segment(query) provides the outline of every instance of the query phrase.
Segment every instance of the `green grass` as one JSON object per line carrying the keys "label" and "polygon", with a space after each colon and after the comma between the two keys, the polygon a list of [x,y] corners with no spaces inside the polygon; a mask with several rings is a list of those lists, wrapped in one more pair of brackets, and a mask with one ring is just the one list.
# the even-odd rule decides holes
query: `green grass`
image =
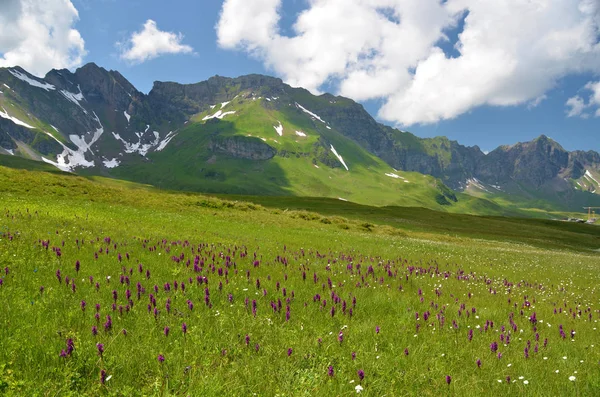
{"label": "green grass", "polygon": [[[598,228],[544,221],[465,217],[413,209],[375,209],[321,198],[311,205],[322,214],[298,210],[311,199],[265,202],[260,205],[190,194],[162,192],[150,187],[100,178],[90,178],[0,167],[0,278],[0,394],[9,395],[354,395],[359,382],[365,395],[595,395],[600,387],[598,271]],[[402,213],[407,222],[385,222],[385,215]],[[75,348],[69,357],[58,356],[72,338]],[[156,298],[157,316],[147,310],[151,293]],[[443,227],[461,227],[464,234],[444,233]],[[479,238],[486,226],[499,235]],[[131,290],[133,306],[127,310],[126,290]],[[185,293],[174,288],[174,281],[186,283]],[[542,249],[535,246],[533,233],[544,241]],[[538,322],[536,331],[529,319],[535,311]],[[489,346],[498,341],[501,358]],[[500,335],[510,334],[510,344],[502,343]],[[104,344],[104,355],[98,356],[97,342]],[[105,330],[106,316],[111,315],[112,327]],[[347,213],[339,214],[337,204],[343,204]],[[137,282],[146,290],[137,297]],[[101,370],[107,371],[105,383],[100,382]],[[502,236],[501,224],[513,237]],[[564,340],[558,330],[560,324],[566,330]],[[197,277],[206,277],[208,284],[197,282]],[[523,354],[529,340],[529,358]],[[99,321],[94,318],[99,303]],[[335,376],[327,376],[331,365]]]}
{"label": "green grass", "polygon": [[[433,177],[410,172],[395,171],[381,160],[370,154],[359,145],[318,120],[313,120],[295,106],[291,98],[276,102],[250,97],[248,92],[243,92],[222,108],[220,103],[193,117],[164,150],[149,154],[147,159],[139,157],[125,161],[117,168],[107,171],[106,175],[149,184],[165,189],[213,193],[252,195],[342,198],[354,202],[371,205],[396,205],[431,208],[443,211],[500,215],[515,214],[520,212],[512,210],[508,212],[491,201],[458,194],[458,202],[450,201],[440,204],[439,197],[443,192],[442,184]],[[236,136],[238,142],[246,140],[248,145],[264,142],[278,151],[276,156],[267,160],[252,160],[236,157],[228,153],[214,152],[209,149],[210,142]],[[221,120],[202,121],[207,116],[213,115],[218,111],[236,111]],[[345,169],[332,152],[331,144],[343,158],[349,169]],[[283,136],[278,136],[274,126],[283,125]],[[394,173],[403,179],[389,177],[387,173]],[[97,172],[91,169],[80,171],[85,174]],[[302,131],[307,137],[297,136],[295,131]]]}

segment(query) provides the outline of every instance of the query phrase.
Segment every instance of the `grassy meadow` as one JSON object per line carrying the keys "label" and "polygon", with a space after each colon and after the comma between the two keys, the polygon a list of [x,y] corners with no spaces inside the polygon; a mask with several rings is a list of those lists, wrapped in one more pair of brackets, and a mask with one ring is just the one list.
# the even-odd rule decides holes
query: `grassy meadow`
{"label": "grassy meadow", "polygon": [[18,396],[141,395],[327,396],[372,395],[598,395],[600,391],[600,293],[600,227],[526,219],[481,218],[415,209],[360,207],[349,203],[313,200],[252,203],[238,200],[159,191],[147,186],[111,180],[0,167],[0,395]]}

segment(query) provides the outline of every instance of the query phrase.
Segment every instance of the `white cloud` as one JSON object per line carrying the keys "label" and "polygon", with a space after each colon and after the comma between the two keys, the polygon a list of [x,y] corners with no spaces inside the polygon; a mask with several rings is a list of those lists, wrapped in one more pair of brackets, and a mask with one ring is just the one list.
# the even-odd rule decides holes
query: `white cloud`
{"label": "white cloud", "polygon": [[72,68],[80,65],[86,53],[84,41],[79,32],[72,27],[79,18],[78,12],[70,0],[3,0],[0,10],[0,67],[21,66],[35,75],[42,76],[52,68]]}
{"label": "white cloud", "polygon": [[[317,93],[324,83],[338,83],[340,93],[358,100],[382,98],[386,101],[378,113],[382,118],[402,124],[430,123],[453,118],[481,105],[506,106],[524,104],[536,107],[560,78],[573,73],[600,72],[600,3],[596,0],[447,0],[311,0],[307,8],[296,17],[292,36],[281,35],[279,27],[282,0],[225,0],[217,26],[218,42],[222,48],[243,50],[262,60],[266,66],[292,85],[303,86]],[[445,33],[454,28],[464,16],[464,27],[455,46],[458,56],[448,57],[439,45],[447,40]]]}
{"label": "white cloud", "polygon": [[149,19],[145,23],[142,30],[133,33],[126,43],[117,43],[117,46],[121,48],[120,58],[135,63],[141,63],[165,54],[192,53],[194,49],[188,45],[182,44],[183,36],[181,33],[177,33],[162,31],[158,29],[155,21]]}
{"label": "white cloud", "polygon": [[591,116],[600,117],[600,81],[595,82],[588,82],[581,91],[587,92],[587,99],[579,95],[570,98],[566,101],[567,111],[567,117],[575,117],[588,118]]}

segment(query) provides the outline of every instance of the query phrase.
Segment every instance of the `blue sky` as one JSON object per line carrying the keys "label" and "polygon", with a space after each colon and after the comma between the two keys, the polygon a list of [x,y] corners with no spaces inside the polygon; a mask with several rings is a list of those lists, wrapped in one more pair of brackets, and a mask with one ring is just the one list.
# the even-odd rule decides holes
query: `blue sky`
{"label": "blue sky", "polygon": [[[357,99],[378,120],[425,137],[443,135],[467,145],[477,145],[489,151],[500,145],[530,140],[543,133],[555,139],[567,149],[600,150],[600,6],[593,0],[547,0],[546,12],[526,8],[518,0],[500,0],[484,5],[468,0],[450,0],[442,4],[435,0],[373,0],[369,3],[350,0],[210,0],[199,1],[175,0],[168,2],[149,0],[71,0],[78,16],[71,11],[71,19],[65,17],[64,0],[7,0],[10,5],[0,12],[0,22],[18,20],[18,11],[11,17],[10,4],[40,3],[40,9],[55,10],[57,17],[46,46],[64,56],[31,61],[34,73],[52,67],[74,67],[88,62],[119,71],[141,91],[148,92],[154,81],[198,82],[217,74],[231,77],[252,73],[275,75],[294,85],[301,85],[315,92],[328,91]],[[148,20],[152,20],[157,31],[174,36],[173,51],[156,50],[156,56],[139,57],[145,48],[133,50],[132,35],[145,29]],[[7,30],[0,30],[0,67],[27,57],[18,54],[42,51],[29,48],[26,40],[11,37]],[[68,29],[77,30],[81,40],[74,39]],[[532,20],[536,21],[535,28],[524,28]],[[27,18],[38,18],[32,10]],[[61,42],[59,32],[68,37]]]}

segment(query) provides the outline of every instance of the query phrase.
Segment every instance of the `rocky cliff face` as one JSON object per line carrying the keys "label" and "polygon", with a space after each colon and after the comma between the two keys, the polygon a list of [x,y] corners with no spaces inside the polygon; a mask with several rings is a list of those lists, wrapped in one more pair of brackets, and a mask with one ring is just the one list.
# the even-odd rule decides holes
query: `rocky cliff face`
{"label": "rocky cliff face", "polygon": [[256,138],[237,136],[232,137],[216,138],[210,140],[208,144],[209,149],[214,152],[225,154],[232,157],[253,160],[267,160],[273,158],[277,152],[276,150],[261,140]]}
{"label": "rocky cliff face", "polygon": [[206,110],[209,106],[231,100],[242,91],[249,90],[255,90],[268,95],[275,93],[281,94],[284,83],[279,79],[261,75],[248,75],[236,78],[230,78],[215,76],[205,81],[193,84],[181,84],[173,82],[155,82],[147,98],[148,106],[156,120],[174,120],[179,123],[184,122],[192,115]]}
{"label": "rocky cliff face", "polygon": [[511,180],[524,183],[537,188],[560,174],[569,165],[569,153],[558,144],[543,135],[533,141],[524,143],[520,143],[510,146],[502,146],[491,152],[479,161],[475,176],[479,179],[488,183],[499,185]]}

